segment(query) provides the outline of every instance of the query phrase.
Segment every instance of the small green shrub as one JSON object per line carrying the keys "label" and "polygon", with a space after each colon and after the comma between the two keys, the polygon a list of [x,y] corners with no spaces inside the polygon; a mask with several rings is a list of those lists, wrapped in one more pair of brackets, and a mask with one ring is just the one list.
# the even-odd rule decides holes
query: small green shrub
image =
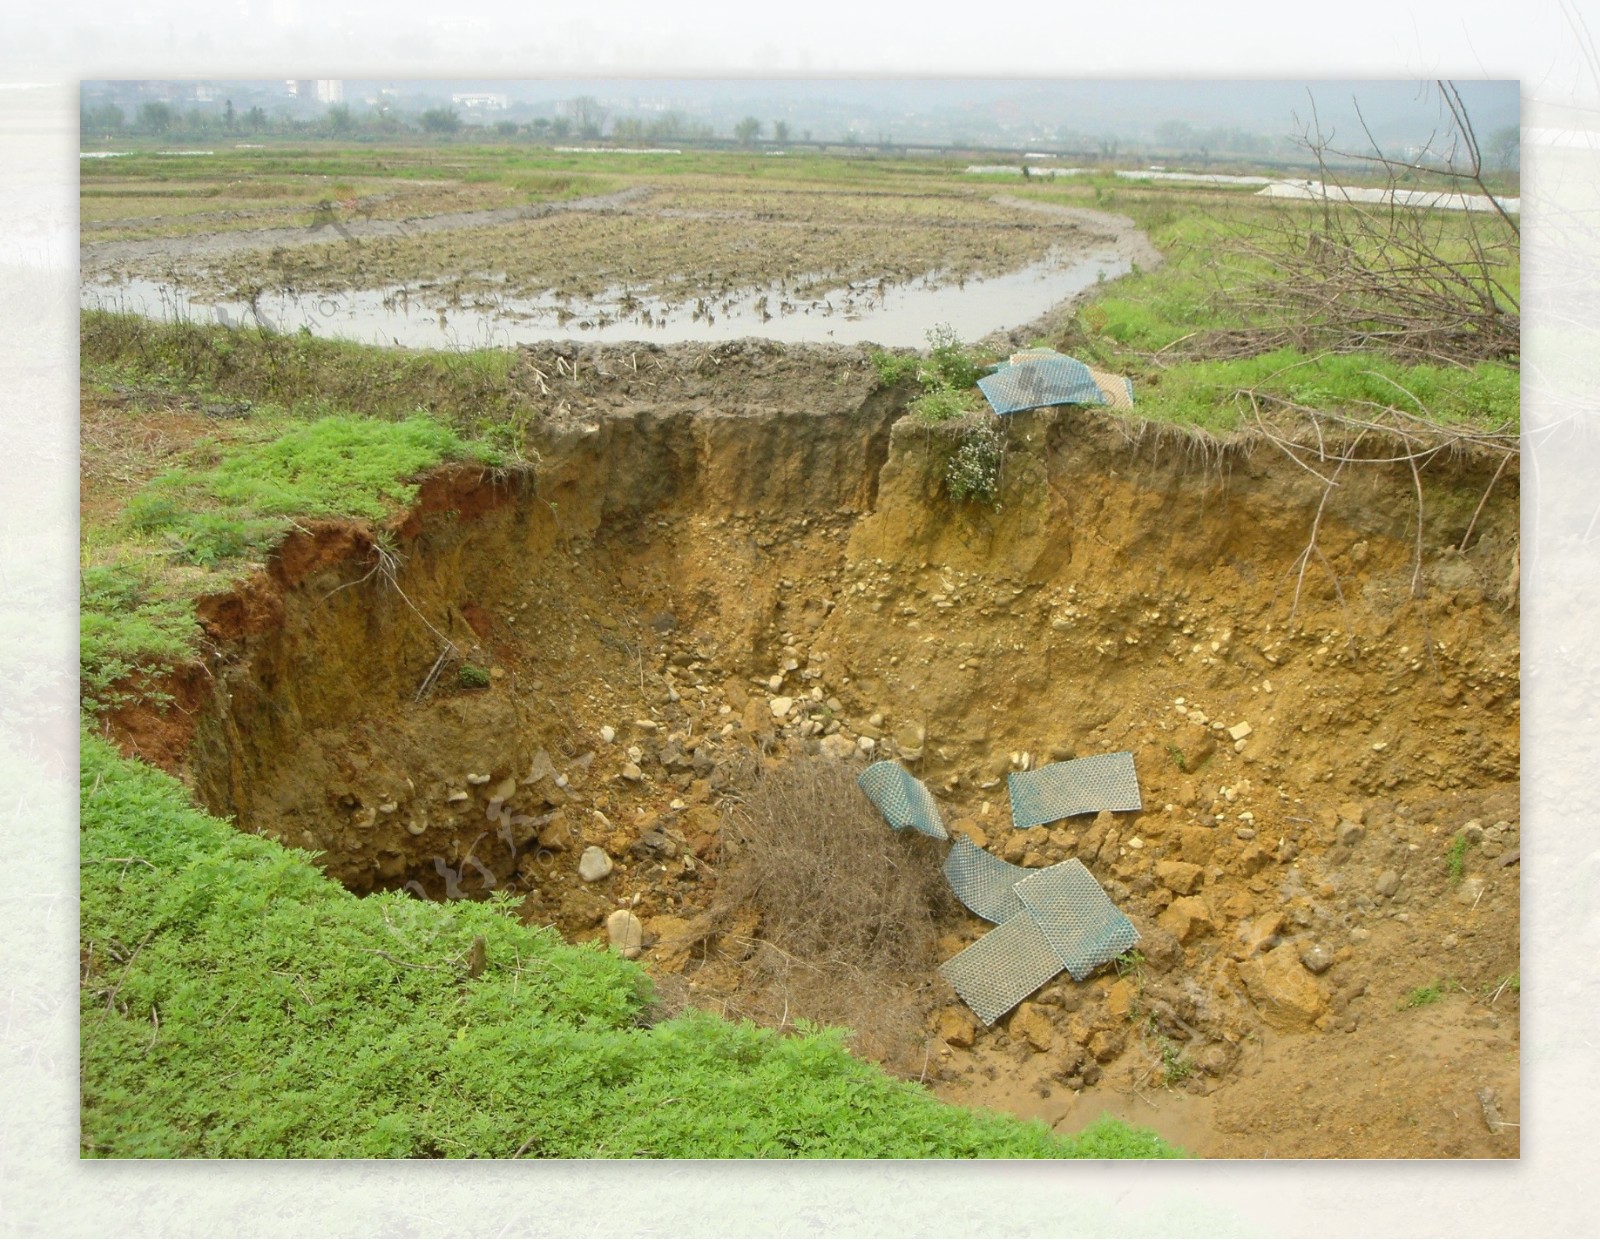
{"label": "small green shrub", "polygon": [[961,342],[954,330],[947,324],[939,324],[926,333],[930,349],[930,358],[918,374],[925,387],[945,387],[961,390],[973,387],[984,370],[983,365]]}
{"label": "small green shrub", "polygon": [[1178,1047],[1168,1041],[1164,1041],[1161,1051],[1163,1083],[1169,1086],[1180,1083],[1193,1075],[1196,1069],[1192,1060]]}
{"label": "small green shrub", "polygon": [[1448,876],[1452,885],[1459,884],[1463,878],[1465,857],[1471,844],[1463,834],[1454,838],[1446,853],[1446,864]]}
{"label": "small green shrub", "polygon": [[966,431],[946,467],[946,485],[951,498],[958,502],[974,502],[993,507],[998,505],[1004,457],[1005,436],[996,423],[991,422],[975,425]]}
{"label": "small green shrub", "polygon": [[925,423],[934,424],[952,420],[972,411],[976,403],[970,394],[943,387],[939,387],[925,392],[910,403],[910,408],[914,415]]}
{"label": "small green shrub", "polygon": [[915,378],[921,365],[920,359],[914,354],[899,355],[876,349],[871,356],[871,360],[879,379],[880,386],[891,387],[908,380]]}
{"label": "small green shrub", "polygon": [[490,684],[491,678],[489,672],[480,666],[468,663],[461,666],[458,672],[458,682],[462,688],[475,690],[486,688]]}

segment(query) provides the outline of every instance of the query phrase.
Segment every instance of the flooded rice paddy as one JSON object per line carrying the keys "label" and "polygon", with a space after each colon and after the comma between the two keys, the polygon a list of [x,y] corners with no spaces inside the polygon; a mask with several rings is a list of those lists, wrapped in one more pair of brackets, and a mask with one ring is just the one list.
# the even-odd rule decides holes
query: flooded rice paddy
{"label": "flooded rice paddy", "polygon": [[268,328],[368,344],[443,349],[502,347],[560,339],[613,343],[640,340],[663,344],[759,337],[786,343],[873,343],[888,347],[921,347],[930,323],[948,323],[964,340],[1021,327],[1101,281],[1128,273],[1131,261],[1113,245],[1082,251],[1052,250],[1044,260],[1001,275],[968,278],[934,270],[906,282],[860,281],[815,297],[797,291],[821,282],[810,278],[760,285],[720,295],[669,296],[614,286],[593,297],[503,295],[493,291],[493,277],[477,276],[471,294],[453,290],[451,281],[430,281],[330,292],[267,289],[250,298],[214,295],[176,281],[134,277],[85,283],[80,297],[83,308],[138,314],[160,320]]}

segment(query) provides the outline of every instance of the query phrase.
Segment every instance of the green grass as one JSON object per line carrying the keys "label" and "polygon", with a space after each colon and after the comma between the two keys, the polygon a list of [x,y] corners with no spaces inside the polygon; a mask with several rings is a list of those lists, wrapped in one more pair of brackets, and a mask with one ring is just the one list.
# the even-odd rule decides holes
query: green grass
{"label": "green grass", "polygon": [[[193,652],[199,633],[189,599],[162,591],[154,574],[136,563],[125,562],[85,567],[80,579],[80,691],[84,708],[95,712],[123,704],[131,696],[122,685],[140,673],[150,673],[187,659]],[[155,696],[146,688],[144,697]]]}
{"label": "green grass", "polygon": [[[1104,1120],[1075,1137],[1055,1137],[1040,1123],[953,1108],[847,1054],[840,1031],[808,1030],[789,1036],[696,1013],[654,1024],[647,976],[640,967],[600,949],[565,945],[551,929],[521,926],[505,902],[430,904],[399,893],[357,899],[317,870],[309,855],[233,829],[190,806],[179,783],[84,734],[81,772],[81,1146],[87,1157],[214,1157],[1171,1157],[1177,1152],[1148,1132]],[[474,978],[465,962],[481,937],[486,965]]]}
{"label": "green grass", "polygon": [[163,324],[128,314],[89,310],[80,315],[80,354],[85,378],[94,382],[155,387],[167,391],[274,403],[303,420],[331,410],[351,410],[377,418],[407,418],[423,410],[450,424],[461,435],[486,441],[512,457],[520,454],[532,407],[517,378],[517,351],[491,348],[464,351],[396,350],[314,337],[304,332],[289,334],[179,322]]}
{"label": "green grass", "polygon": [[1446,853],[1446,865],[1448,877],[1452,885],[1459,884],[1463,878],[1465,857],[1470,847],[1470,843],[1465,836],[1457,836],[1452,842]]}
{"label": "green grass", "polygon": [[481,454],[450,428],[424,415],[394,422],[336,414],[294,427],[269,441],[230,447],[211,468],[182,468],[160,475],[131,499],[126,520],[137,533],[166,541],[177,559],[207,567],[264,553],[286,530],[294,518],[336,516],[377,521],[412,502],[417,488],[409,479],[446,460]]}
{"label": "green grass", "polygon": [[1412,1009],[1431,1005],[1440,1001],[1446,991],[1455,984],[1448,979],[1442,979],[1428,985],[1415,988],[1408,992],[1402,1000],[1400,1005],[1402,1009]]}
{"label": "green grass", "polygon": [[1371,354],[1310,355],[1289,348],[1252,357],[1221,361],[1195,361],[1134,376],[1137,413],[1146,418],[1226,432],[1244,425],[1254,416],[1248,393],[1256,391],[1260,408],[1269,416],[1276,411],[1274,399],[1309,408],[1367,418],[1390,407],[1437,424],[1515,433],[1520,423],[1520,376],[1514,367],[1486,361],[1469,368],[1429,365],[1409,365]]}
{"label": "green grass", "polygon": [[[424,414],[393,421],[334,413],[303,421],[280,409],[260,407],[242,434],[255,438],[221,444],[200,442],[191,451],[200,462],[165,472],[134,493],[120,517],[84,530],[85,560],[80,582],[80,701],[91,715],[125,703],[139,684],[194,656],[200,634],[192,611],[194,597],[266,556],[297,519],[332,516],[377,522],[409,505],[416,493],[415,476],[451,459],[499,460],[494,448],[468,441],[450,427]],[[301,411],[312,415],[320,404]]]}

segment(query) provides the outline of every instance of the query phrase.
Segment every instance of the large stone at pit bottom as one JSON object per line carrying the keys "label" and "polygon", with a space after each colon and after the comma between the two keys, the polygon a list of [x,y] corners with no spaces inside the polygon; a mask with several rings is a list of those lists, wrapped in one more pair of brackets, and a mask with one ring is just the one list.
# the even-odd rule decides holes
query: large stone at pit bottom
{"label": "large stone at pit bottom", "polygon": [[1240,963],[1239,972],[1247,992],[1268,1025],[1281,1031],[1298,1032],[1310,1029],[1326,1010],[1327,1002],[1322,989],[1291,949],[1280,948]]}

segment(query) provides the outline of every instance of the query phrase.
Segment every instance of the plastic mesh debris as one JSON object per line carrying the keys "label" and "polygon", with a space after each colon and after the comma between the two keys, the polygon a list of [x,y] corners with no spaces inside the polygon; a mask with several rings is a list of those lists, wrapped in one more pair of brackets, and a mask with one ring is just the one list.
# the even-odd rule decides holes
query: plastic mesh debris
{"label": "plastic mesh debris", "polygon": [[1105,810],[1121,811],[1142,809],[1132,753],[1127,751],[1052,764],[1028,772],[1012,773],[1007,777],[1013,823],[1018,829],[1044,824],[1074,815]]}
{"label": "plastic mesh debris", "polygon": [[996,923],[1004,923],[1024,908],[1014,888],[1019,881],[1034,872],[1011,864],[976,846],[965,835],[955,842],[946,857],[943,870],[955,895],[966,907],[979,916]]}
{"label": "plastic mesh debris", "polygon": [[1076,981],[1082,981],[1096,968],[1108,962],[1138,943],[1140,937],[1127,917],[1119,911],[1081,861],[1073,860],[1033,872],[1016,884],[1015,892],[1059,960]]}
{"label": "plastic mesh debris", "polygon": [[1023,910],[941,965],[939,971],[986,1026],[991,1024],[1061,971],[1062,963],[1035,919]]}
{"label": "plastic mesh debris", "polygon": [[1084,363],[1060,354],[1023,355],[1013,364],[1003,365],[992,373],[979,379],[978,386],[997,414],[1007,414],[1044,406],[1067,404],[1107,405],[1106,397]]}
{"label": "plastic mesh debris", "polygon": [[1132,408],[1133,388],[1129,379],[1093,369],[1080,361],[1049,349],[1020,351],[978,381],[978,386],[996,413],[1003,415],[1039,407],[1068,404],[1108,405],[1120,408]]}
{"label": "plastic mesh debris", "polygon": [[1091,376],[1098,386],[1108,405],[1114,408],[1128,409],[1133,407],[1133,384],[1127,377],[1114,375],[1088,367]]}
{"label": "plastic mesh debris", "polygon": [[[950,849],[942,868],[957,898],[976,914],[998,925],[939,968],[941,974],[986,1025],[990,1025],[1064,969],[1077,981],[1138,943],[1138,933],[1079,860],[1039,870],[1013,865],[976,846],[965,834]],[[1131,753],[1127,752],[1057,764],[1010,777],[1014,822],[1029,827],[1073,814],[1108,809],[1139,809],[1140,802]],[[936,804],[924,784],[893,761],[874,762],[858,776],[858,784],[893,829],[913,828],[934,838],[948,839]]]}
{"label": "plastic mesh debris", "polygon": [[871,765],[858,776],[858,784],[882,814],[890,826],[898,830],[910,827],[939,840],[948,838],[937,807],[925,786],[895,762],[884,760]]}

